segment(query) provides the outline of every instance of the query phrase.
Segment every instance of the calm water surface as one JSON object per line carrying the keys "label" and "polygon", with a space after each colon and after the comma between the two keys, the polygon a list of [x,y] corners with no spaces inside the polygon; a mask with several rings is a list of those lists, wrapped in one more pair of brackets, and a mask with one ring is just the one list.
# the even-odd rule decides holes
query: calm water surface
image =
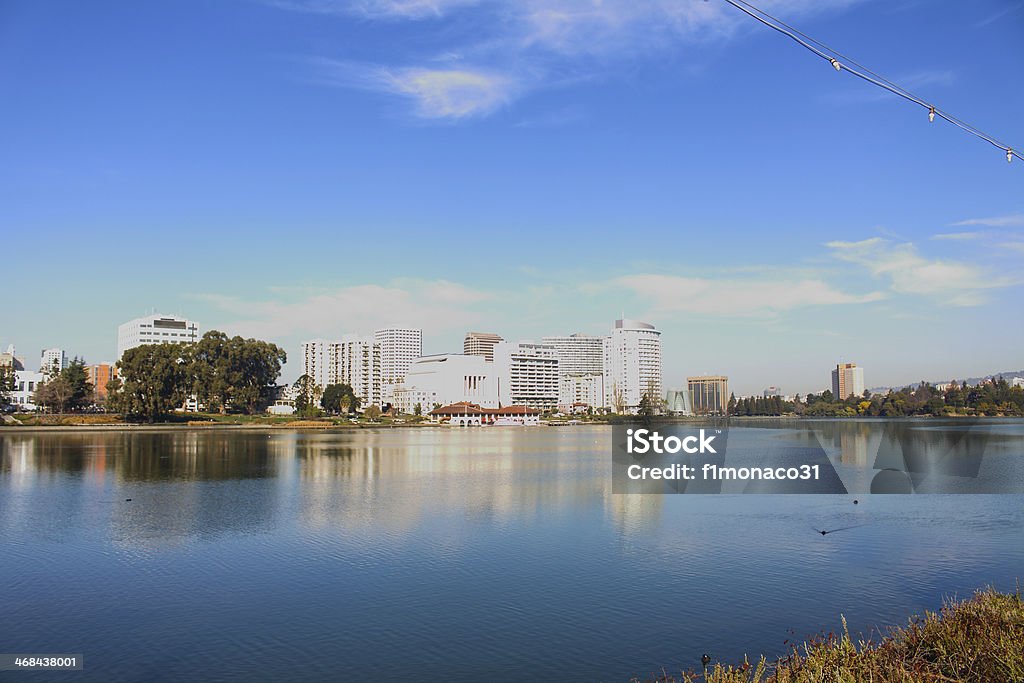
{"label": "calm water surface", "polygon": [[[0,679],[97,681],[540,680],[620,681],[659,669],[697,668],[703,651],[725,661],[785,651],[784,638],[838,628],[841,612],[855,633],[902,622],[910,614],[987,584],[1010,590],[1024,573],[1024,497],[1017,495],[856,495],[791,495],[628,496],[611,494],[610,428],[531,428],[350,430],[339,433],[188,431],[121,433],[34,433],[0,430],[0,652],[84,653],[85,673],[0,673]],[[870,479],[881,422],[822,422],[815,428],[841,476]],[[1007,481],[1024,482],[1024,421],[999,421],[981,467]],[[729,449],[806,446],[806,425],[771,422],[730,430]],[[813,529],[856,527],[823,537]]]}

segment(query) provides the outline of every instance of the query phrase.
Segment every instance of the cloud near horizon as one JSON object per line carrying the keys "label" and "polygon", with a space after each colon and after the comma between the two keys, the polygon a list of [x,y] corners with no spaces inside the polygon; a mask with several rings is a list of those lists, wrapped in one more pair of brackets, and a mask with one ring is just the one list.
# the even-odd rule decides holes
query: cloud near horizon
{"label": "cloud near horizon", "polygon": [[638,274],[615,278],[613,284],[627,289],[651,302],[654,313],[689,313],[737,317],[755,317],[772,316],[799,308],[819,306],[860,304],[878,301],[887,297],[883,292],[870,292],[866,294],[852,294],[841,291],[820,279],[781,280],[777,279],[756,280],[692,278],[660,274]]}
{"label": "cloud near horizon", "polygon": [[1019,284],[1020,280],[994,274],[984,267],[964,262],[925,258],[912,243],[898,243],[878,237],[855,242],[837,241],[828,242],[825,246],[831,249],[835,258],[864,267],[874,276],[888,280],[890,288],[897,293],[931,296],[941,303],[956,306],[977,306],[987,301],[985,291]]}

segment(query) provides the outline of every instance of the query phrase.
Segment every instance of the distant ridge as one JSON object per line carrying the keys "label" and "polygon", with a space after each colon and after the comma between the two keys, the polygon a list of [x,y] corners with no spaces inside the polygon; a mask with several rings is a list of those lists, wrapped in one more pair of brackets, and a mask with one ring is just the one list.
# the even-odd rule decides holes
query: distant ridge
{"label": "distant ridge", "polygon": [[[1003,371],[980,377],[956,378],[927,382],[935,386],[948,384],[955,379],[959,383],[966,381],[968,385],[973,386],[990,379],[1002,377],[1008,381],[1016,377],[1024,377],[1024,370],[1019,370],[1015,371]],[[887,393],[890,389],[895,390],[917,387],[919,382],[914,383],[891,387],[887,386],[879,387],[875,387],[868,389],[873,393]]]}

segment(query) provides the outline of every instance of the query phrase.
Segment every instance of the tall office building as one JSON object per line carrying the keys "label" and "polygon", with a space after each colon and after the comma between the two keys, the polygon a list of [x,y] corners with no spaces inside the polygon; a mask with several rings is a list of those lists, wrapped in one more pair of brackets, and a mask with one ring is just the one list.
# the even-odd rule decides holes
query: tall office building
{"label": "tall office building", "polygon": [[636,413],[645,394],[658,402],[662,396],[662,346],[661,333],[652,324],[628,319],[616,320],[610,336],[604,340],[604,388],[607,407],[618,413]]}
{"label": "tall office building", "polygon": [[728,376],[698,376],[687,378],[688,390],[692,412],[697,415],[726,415],[729,399]]}
{"label": "tall office building", "polygon": [[582,407],[600,408],[604,406],[604,338],[595,336],[580,334],[573,334],[566,336],[548,336],[541,339],[542,343],[554,346],[559,362],[559,407],[564,410]]}
{"label": "tall office building", "polygon": [[117,351],[117,358],[119,361],[126,350],[142,345],[171,342],[189,344],[196,343],[200,338],[198,323],[177,316],[159,315],[151,315],[135,319],[122,324],[118,328]]}
{"label": "tall office building", "polygon": [[854,363],[840,363],[832,372],[832,392],[835,400],[844,400],[852,395],[860,397],[865,391],[863,369]]}
{"label": "tall office building", "polygon": [[374,331],[374,342],[380,345],[381,367],[381,382],[383,387],[402,383],[412,362],[422,356],[422,330],[409,328],[384,328]]}
{"label": "tall office building", "polygon": [[381,346],[371,340],[352,337],[338,342],[331,342],[328,348],[327,368],[327,384],[347,384],[352,387],[354,393],[360,400],[363,409],[373,405],[381,406]]}
{"label": "tall office building", "polygon": [[494,361],[494,349],[495,345],[503,341],[501,336],[493,333],[477,332],[468,332],[464,339],[464,347],[463,351],[464,355],[482,356],[488,361]]}
{"label": "tall office building", "polygon": [[523,405],[540,410],[555,410],[558,404],[559,394],[559,361],[554,345],[538,344],[531,341],[501,342],[495,345],[493,352],[495,370],[498,378],[498,397],[502,406]]}
{"label": "tall office building", "polygon": [[45,349],[41,352],[40,369],[41,373],[48,375],[55,370],[59,373],[68,366],[67,356],[62,348],[51,348]]}

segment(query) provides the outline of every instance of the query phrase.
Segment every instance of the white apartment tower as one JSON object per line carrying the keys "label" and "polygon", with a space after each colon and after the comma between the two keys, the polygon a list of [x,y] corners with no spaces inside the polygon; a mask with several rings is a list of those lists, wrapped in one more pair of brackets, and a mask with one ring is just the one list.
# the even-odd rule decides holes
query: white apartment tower
{"label": "white apartment tower", "polygon": [[409,328],[385,328],[374,331],[374,342],[380,346],[381,368],[381,382],[383,387],[402,383],[412,362],[422,356],[422,330]]}
{"label": "white apartment tower", "polygon": [[303,374],[309,377],[313,384],[319,386],[321,390],[328,385],[328,353],[329,341],[318,339],[302,343]]}
{"label": "white apartment tower", "polygon": [[549,344],[540,344],[529,341],[515,342],[500,342],[494,346],[494,363],[498,381],[498,395],[501,406],[522,405],[541,410],[553,410],[557,408],[559,395],[559,359],[554,346]]}
{"label": "white apartment tower", "polygon": [[604,386],[606,405],[615,412],[635,414],[645,393],[649,394],[655,401],[662,397],[662,348],[661,333],[651,324],[634,320],[621,319],[616,321],[609,337],[604,340]]}
{"label": "white apartment tower", "polygon": [[570,410],[574,405],[584,404],[593,408],[600,408],[605,406],[604,375],[604,338],[581,334],[573,334],[566,336],[550,336],[542,338],[542,343],[554,346],[559,360],[559,396],[558,403],[561,410]]}
{"label": "white apartment tower", "polygon": [[352,387],[354,393],[360,400],[363,409],[373,405],[381,406],[381,346],[370,339],[349,338],[338,342],[333,342],[329,345],[327,363],[327,384],[347,384]]}
{"label": "white apartment tower", "polygon": [[117,351],[117,357],[119,361],[124,352],[128,349],[147,344],[170,343],[178,343],[191,344],[198,342],[200,338],[198,323],[179,317],[171,315],[149,315],[123,323],[118,328]]}

